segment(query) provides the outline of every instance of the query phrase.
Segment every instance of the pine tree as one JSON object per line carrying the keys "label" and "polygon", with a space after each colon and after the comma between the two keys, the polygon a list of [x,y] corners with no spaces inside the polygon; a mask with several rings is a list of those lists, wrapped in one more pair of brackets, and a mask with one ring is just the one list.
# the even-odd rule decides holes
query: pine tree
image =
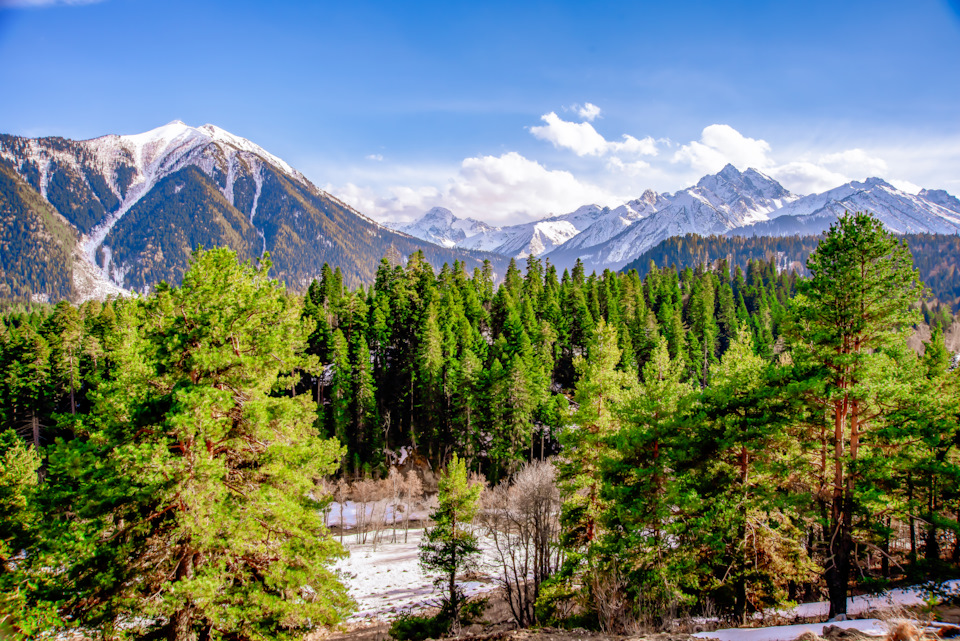
{"label": "pine tree", "polygon": [[824,385],[816,401],[827,406],[832,426],[832,461],[834,469],[830,500],[826,555],[831,560],[826,570],[831,616],[845,614],[853,551],[854,516],[858,499],[856,483],[862,436],[876,417],[868,409],[867,371],[871,360],[883,356],[878,351],[903,339],[900,333],[918,319],[909,307],[921,298],[922,288],[907,248],[883,228],[882,223],[866,213],[844,214],[831,228],[807,263],[812,278],[803,282],[800,295],[794,301],[796,320],[793,333],[795,358],[813,367]]}
{"label": "pine tree", "polygon": [[635,608],[647,612],[633,612],[658,618],[671,603],[684,602],[696,581],[697,560],[689,554],[689,548],[677,545],[682,519],[674,519],[680,489],[679,480],[671,474],[685,452],[676,442],[695,392],[690,384],[683,382],[685,368],[679,358],[671,359],[666,339],[661,336],[649,362],[644,366],[642,382],[620,412],[623,428],[609,435],[601,469],[603,498],[608,508],[602,516],[607,535],[602,542],[603,555],[610,564],[618,564],[624,575],[627,595]]}
{"label": "pine tree", "polygon": [[458,631],[464,598],[463,591],[457,584],[457,574],[471,567],[480,551],[477,540],[471,529],[471,524],[477,510],[482,486],[468,481],[465,463],[455,452],[445,471],[441,472],[439,481],[438,508],[430,515],[435,525],[428,530],[420,547],[420,563],[425,569],[441,573],[436,582],[443,594],[443,608],[450,616],[454,629]]}
{"label": "pine tree", "polygon": [[102,629],[103,634],[150,635],[181,641],[203,636],[291,638],[313,627],[336,622],[349,610],[350,600],[327,564],[343,553],[324,528],[313,480],[334,471],[344,450],[334,441],[321,441],[314,429],[314,405],[309,396],[291,396],[288,376],[299,369],[315,372],[317,363],[304,355],[309,328],[301,323],[301,309],[267,273],[269,261],[258,268],[237,264],[234,253],[222,249],[197,252],[180,288],[162,290],[144,299],[124,303],[117,328],[114,377],[99,388],[93,412],[83,417],[72,441],[59,443],[49,451],[48,510],[41,542],[20,569],[29,575],[28,606],[57,603],[62,615],[75,623]]}
{"label": "pine tree", "polygon": [[789,582],[799,583],[811,579],[814,568],[804,549],[797,492],[790,482],[791,472],[800,467],[799,454],[788,428],[791,411],[770,394],[769,364],[754,352],[753,337],[748,328],[742,328],[717,368],[710,387],[703,392],[699,415],[692,420],[683,468],[687,490],[682,511],[687,528],[682,539],[704,551],[700,571],[713,573],[702,578],[702,586],[722,611],[732,612],[735,621],[744,622],[749,608],[764,609],[787,601]]}

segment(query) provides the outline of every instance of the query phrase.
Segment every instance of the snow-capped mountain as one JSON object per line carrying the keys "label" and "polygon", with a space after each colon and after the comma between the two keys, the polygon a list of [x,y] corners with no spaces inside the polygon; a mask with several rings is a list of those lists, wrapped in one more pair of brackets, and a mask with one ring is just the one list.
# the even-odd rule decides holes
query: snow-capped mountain
{"label": "snow-capped mountain", "polygon": [[729,230],[767,220],[776,211],[798,199],[773,179],[754,169],[749,169],[742,173],[730,164],[715,175],[705,176],[695,186],[670,194],[657,194],[649,190],[639,199],[627,203],[636,214],[634,220],[626,219],[617,234],[599,234],[591,236],[588,229],[584,238],[577,237],[545,255],[549,260],[560,267],[570,267],[579,257],[589,270],[618,269],[648,248],[669,237],[688,233],[709,234],[723,233]]}
{"label": "snow-capped mountain", "polygon": [[954,234],[960,232],[960,201],[943,190],[924,190],[915,195],[900,190],[879,178],[869,178],[862,182],[851,182],[820,194],[806,196],[786,205],[772,214],[770,220],[730,231],[730,235],[746,235],[778,236],[798,234],[816,234],[826,230],[843,212],[868,211],[882,221],[889,230],[898,233],[941,233]]}
{"label": "snow-capped mountain", "polygon": [[458,219],[449,210],[439,207],[432,209],[414,223],[392,227],[419,238],[447,246],[452,241],[455,246],[464,249],[487,251],[515,258],[523,258],[531,254],[537,256],[550,251],[575,238],[585,238],[598,242],[614,236],[634,221],[652,211],[642,198],[612,209],[595,205],[586,205],[570,213],[521,224],[502,227],[492,227],[473,219]]}
{"label": "snow-capped mountain", "polygon": [[448,209],[441,207],[434,207],[416,221],[409,223],[388,223],[387,226],[420,239],[445,247],[453,247],[474,236],[485,233],[493,232],[499,229],[481,221],[471,218],[458,218]]}
{"label": "snow-capped mountain", "polygon": [[[177,121],[137,135],[110,135],[83,141],[49,138],[32,139],[0,134],[0,205],[18,215],[3,217],[0,238],[13,237],[28,219],[44,226],[38,237],[55,237],[64,241],[49,255],[72,255],[72,259],[57,258],[73,280],[72,298],[80,299],[128,289],[142,290],[161,280],[178,283],[195,247],[230,246],[242,260],[255,260],[269,250],[275,276],[300,289],[318,275],[325,261],[341,268],[347,283],[370,282],[379,262],[391,248],[402,257],[419,250],[435,265],[459,259],[473,266],[490,257],[499,268],[505,259],[440,248],[381,226],[315,186],[291,166],[254,143],[213,125],[194,127]],[[39,291],[48,277],[36,273],[26,280],[11,274],[8,282],[32,282],[30,295],[52,293]],[[48,206],[67,223],[63,228],[45,212]]]}
{"label": "snow-capped mountain", "polygon": [[539,255],[556,247],[577,235],[588,226],[604,215],[604,210],[596,205],[587,205],[571,213],[522,224],[504,227],[464,240],[458,245],[465,248],[490,251],[516,258],[523,258],[530,254]]}

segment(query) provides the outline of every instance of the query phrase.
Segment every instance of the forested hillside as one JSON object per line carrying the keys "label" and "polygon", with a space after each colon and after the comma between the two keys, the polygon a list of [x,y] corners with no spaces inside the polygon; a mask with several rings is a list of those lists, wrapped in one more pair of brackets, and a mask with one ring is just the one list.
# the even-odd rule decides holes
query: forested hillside
{"label": "forested hillside", "polygon": [[0,299],[29,300],[34,293],[43,293],[48,300],[70,299],[72,294],[72,274],[73,250],[76,244],[76,233],[39,194],[23,182],[10,170],[0,162],[0,207]]}
{"label": "forested hillside", "polygon": [[[950,315],[936,316],[930,343],[920,357],[905,342],[922,318],[918,303],[924,294],[908,252],[867,214],[842,218],[809,257],[809,278],[776,269],[776,261],[747,261],[745,270],[721,260],[706,267],[586,274],[581,265],[566,273],[530,257],[522,270],[512,263],[497,287],[489,265],[468,272],[460,262],[435,270],[416,252],[403,266],[381,261],[372,287],[347,288],[342,272],[325,266],[304,297],[290,295],[263,273],[222,250],[198,253],[181,287],[164,287],[147,297],[6,315],[0,336],[0,427],[8,430],[0,452],[11,461],[3,488],[15,507],[3,515],[3,598],[37,612],[28,624],[56,628],[63,618],[109,628],[143,607],[153,614],[136,624],[166,633],[177,624],[196,631],[272,630],[281,615],[300,631],[342,615],[349,605],[335,582],[320,570],[338,550],[316,517],[324,477],[358,478],[387,476],[395,453],[405,445],[436,470],[456,456],[489,483],[511,482],[530,460],[552,458],[563,504],[550,545],[559,564],[537,580],[533,616],[538,622],[622,631],[666,621],[680,609],[738,621],[792,599],[828,598],[832,615],[844,613],[850,589],[875,589],[904,578],[938,578],[959,572],[960,382],[942,337]],[[313,619],[297,618],[290,599],[310,584]],[[11,567],[10,553],[31,549],[30,562]],[[305,540],[322,542],[304,567]]]}
{"label": "forested hillside", "polygon": [[[623,272],[634,268],[643,277],[652,263],[659,266],[676,265],[681,269],[714,262],[721,258],[726,259],[729,265],[745,269],[749,261],[775,261],[780,270],[794,271],[807,276],[806,262],[823,235],[793,236],[703,236],[688,234],[669,238],[643,253],[624,267]],[[933,299],[954,309],[960,304],[960,236],[941,234],[907,234],[900,237],[907,243],[922,280],[931,291]]]}

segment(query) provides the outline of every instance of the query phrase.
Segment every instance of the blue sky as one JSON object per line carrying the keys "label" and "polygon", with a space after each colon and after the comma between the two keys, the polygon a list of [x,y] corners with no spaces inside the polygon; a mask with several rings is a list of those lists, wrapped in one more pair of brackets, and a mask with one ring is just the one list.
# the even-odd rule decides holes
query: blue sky
{"label": "blue sky", "polygon": [[97,1],[0,0],[0,132],[85,138],[111,133],[138,133],[177,119],[196,126],[210,122],[262,145],[362,211],[382,219],[408,219],[437,204],[500,224],[568,211],[589,202],[616,204],[652,188],[662,192],[682,188],[731,161],[741,169],[756,166],[802,194],[877,174],[909,189],[929,187],[960,193],[960,0],[751,2],[348,2],[124,0]]}

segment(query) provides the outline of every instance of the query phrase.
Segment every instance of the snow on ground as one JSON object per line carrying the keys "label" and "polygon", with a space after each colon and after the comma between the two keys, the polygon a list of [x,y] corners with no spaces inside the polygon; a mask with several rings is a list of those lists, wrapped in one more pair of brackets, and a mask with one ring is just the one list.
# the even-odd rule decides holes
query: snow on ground
{"label": "snow on ground", "polygon": [[870,635],[879,636],[886,635],[890,628],[883,622],[877,619],[864,619],[859,620],[830,623],[805,624],[748,629],[732,628],[700,633],[692,636],[716,639],[723,641],[792,641],[805,632],[809,631],[821,636],[825,627],[832,625],[838,626],[844,629],[855,629]]}
{"label": "snow on ground", "polygon": [[[792,641],[806,631],[810,631],[822,636],[823,628],[829,624],[845,628],[854,628],[866,633],[879,636],[885,635],[889,631],[886,623],[876,619],[861,619],[852,621],[774,626],[759,628],[733,628],[695,634],[696,637],[717,639],[724,641]],[[853,616],[874,610],[894,609],[918,606],[926,604],[926,593],[918,586],[913,588],[893,589],[881,595],[869,595],[853,596],[848,599],[847,614]],[[778,617],[796,620],[828,616],[830,605],[826,602],[803,603],[793,608],[779,610],[772,614]],[[960,579],[943,583],[943,590],[956,593],[960,591]]]}
{"label": "snow on ground", "polygon": [[[919,588],[894,589],[880,595],[869,595],[853,596],[848,599],[847,614],[852,616],[875,610],[887,609],[897,607],[910,607],[923,605],[926,601],[924,592]],[[820,617],[829,615],[829,604],[825,602],[801,604],[793,608],[781,610],[776,613],[781,616],[795,619]],[[944,582],[944,589],[954,592],[960,592],[960,580]]]}
{"label": "snow on ground", "polygon": [[[341,560],[335,567],[340,571],[351,596],[357,601],[357,611],[348,621],[373,621],[390,619],[401,611],[430,606],[437,602],[438,596],[433,585],[434,574],[425,574],[419,566],[418,549],[424,529],[410,529],[407,543],[403,543],[403,530],[397,530],[397,543],[392,543],[393,535],[389,530],[383,532],[381,541],[375,546],[371,543],[372,533],[368,533],[367,544],[357,543],[355,535],[346,535],[344,544],[350,554],[349,558]],[[484,538],[479,536],[484,553],[478,574],[480,580],[460,581],[461,586],[470,597],[496,588],[492,551]]]}

